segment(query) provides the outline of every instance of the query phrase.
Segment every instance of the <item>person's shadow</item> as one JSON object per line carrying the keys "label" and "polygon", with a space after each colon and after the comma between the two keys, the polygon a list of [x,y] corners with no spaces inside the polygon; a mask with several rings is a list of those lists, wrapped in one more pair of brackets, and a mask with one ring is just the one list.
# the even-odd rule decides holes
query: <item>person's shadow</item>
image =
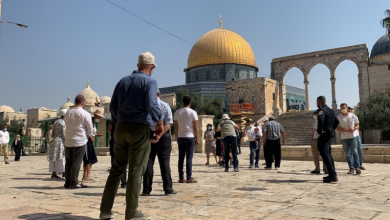
{"label": "person's shadow", "polygon": [[94,218],[81,216],[69,214],[61,213],[63,214],[56,214],[38,213],[34,213],[32,214],[28,214],[22,215],[17,217],[17,219],[30,220],[50,219],[68,219],[87,220],[95,220],[99,218]]}

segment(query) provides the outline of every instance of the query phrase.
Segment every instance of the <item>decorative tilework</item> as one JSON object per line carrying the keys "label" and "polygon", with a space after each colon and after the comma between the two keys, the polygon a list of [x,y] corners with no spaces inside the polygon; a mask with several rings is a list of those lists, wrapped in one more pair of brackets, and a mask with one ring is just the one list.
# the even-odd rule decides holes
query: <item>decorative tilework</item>
{"label": "decorative tilework", "polygon": [[226,81],[231,81],[232,78],[235,78],[234,73],[234,69],[228,69],[228,72],[226,76]]}
{"label": "decorative tilework", "polygon": [[219,79],[219,69],[213,69],[211,72],[211,77],[209,78],[214,79]]}
{"label": "decorative tilework", "polygon": [[199,81],[202,81],[206,79],[206,71],[205,70],[201,70],[199,76]]}
{"label": "decorative tilework", "polygon": [[191,83],[195,82],[195,73],[197,72],[191,72],[190,75],[190,81]]}
{"label": "decorative tilework", "polygon": [[255,76],[254,71],[249,71],[249,76],[251,79],[255,78]]}
{"label": "decorative tilework", "polygon": [[220,74],[219,78],[221,79],[225,79],[225,70],[226,69],[222,68],[220,69],[219,70],[219,74]]}
{"label": "decorative tilework", "polygon": [[195,73],[195,82],[198,82],[199,80],[199,73],[197,70]]}
{"label": "decorative tilework", "polygon": [[233,77],[239,79],[240,78],[239,74],[239,70],[237,68],[235,71],[235,77]]}
{"label": "decorative tilework", "polygon": [[207,70],[205,71],[206,75],[206,78],[207,80],[211,79],[211,70]]}
{"label": "decorative tilework", "polygon": [[247,79],[247,71],[245,70],[240,70],[239,73],[239,78],[242,79]]}

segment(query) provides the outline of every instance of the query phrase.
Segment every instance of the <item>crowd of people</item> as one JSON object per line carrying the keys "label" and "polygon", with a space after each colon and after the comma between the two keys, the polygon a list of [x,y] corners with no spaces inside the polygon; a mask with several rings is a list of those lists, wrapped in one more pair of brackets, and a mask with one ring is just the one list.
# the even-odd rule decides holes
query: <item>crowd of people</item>
{"label": "crowd of people", "polygon": [[[211,165],[210,155],[214,155],[215,163],[223,166],[226,173],[232,164],[234,172],[240,172],[238,157],[241,152],[241,138],[247,138],[249,145],[249,169],[259,168],[260,153],[262,145],[265,159],[264,169],[272,169],[272,163],[277,171],[281,165],[281,145],[285,144],[286,134],[281,124],[272,116],[264,119],[261,127],[247,118],[243,129],[229,118],[229,114],[223,114],[221,122],[213,129],[213,125],[208,123],[202,139],[198,141],[198,115],[191,107],[191,96],[184,96],[182,100],[183,107],[179,109],[173,114],[169,105],[160,99],[161,95],[156,82],[151,76],[156,66],[154,57],[149,51],[139,55],[137,66],[138,70],[120,80],[115,87],[110,106],[112,122],[108,129],[111,135],[110,143],[111,165],[101,201],[100,212],[100,219],[113,219],[112,207],[119,185],[126,190],[126,219],[150,219],[149,215],[138,210],[138,196],[149,196],[152,190],[154,172],[153,168],[156,156],[159,162],[164,191],[166,196],[178,194],[173,188],[170,165],[170,156],[172,149],[171,128],[173,124],[179,152],[178,163],[179,183],[197,183],[192,174],[192,161],[195,148],[201,141],[205,142],[206,165]],[[95,182],[91,176],[92,165],[98,162],[94,147],[95,137],[103,136],[97,132],[95,124],[104,117],[103,112],[98,108],[93,115],[84,110],[87,101],[84,96],[78,95],[75,99],[75,106],[68,111],[64,109],[59,112],[60,118],[53,124],[48,152],[49,170],[52,179],[65,179],[64,188],[69,189],[87,188],[86,182]],[[345,103],[340,105],[342,113],[336,117],[332,109],[327,106],[325,97],[321,96],[317,98],[318,110],[314,112],[314,122],[311,148],[313,154],[315,169],[310,173],[321,174],[319,154],[323,160],[323,172],[330,175],[322,180],[326,183],[338,181],[331,150],[332,134],[334,130],[341,132],[341,140],[349,167],[349,174],[360,174],[364,168],[362,162],[362,148],[359,133],[359,119]],[[4,151],[4,162],[8,164],[8,149],[9,135],[5,125],[0,132],[0,146]],[[23,144],[18,136],[12,145],[15,152],[15,161],[19,160]],[[83,163],[83,177],[80,183],[78,179],[82,161]],[[184,160],[186,163],[184,176]]]}

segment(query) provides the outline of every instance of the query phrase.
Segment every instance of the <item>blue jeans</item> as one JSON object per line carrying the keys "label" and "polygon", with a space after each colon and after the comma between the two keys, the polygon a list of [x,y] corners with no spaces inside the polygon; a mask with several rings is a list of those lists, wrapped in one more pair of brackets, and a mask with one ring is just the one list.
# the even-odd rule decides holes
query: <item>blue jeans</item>
{"label": "blue jeans", "polygon": [[231,145],[233,157],[233,161],[234,169],[238,169],[237,149],[237,138],[233,136],[226,136],[223,140],[224,146],[225,156],[224,154],[225,164],[225,169],[229,169],[229,158],[230,160],[229,151],[229,145]]}
{"label": "blue jeans", "polygon": [[361,137],[359,136],[356,137],[357,147],[357,151],[359,159],[360,165],[361,167],[363,164],[363,157],[362,150]]}
{"label": "blue jeans", "polygon": [[[260,140],[258,146],[256,146],[256,142],[254,141],[250,141],[249,145],[250,147],[250,166],[253,166],[254,154],[256,153],[255,165],[257,166],[258,164],[260,153],[261,142]],[[254,149],[259,148],[256,150]]]}
{"label": "blue jeans", "polygon": [[179,157],[178,162],[179,179],[181,180],[184,179],[184,171],[183,173],[184,160],[186,157],[186,168],[187,180],[190,180],[192,176],[192,162],[195,144],[195,138],[178,138]]}
{"label": "blue jeans", "polygon": [[342,143],[344,152],[346,156],[346,159],[348,163],[350,169],[353,169],[360,168],[360,164],[358,155],[357,150],[357,140],[356,136],[355,138],[347,139],[342,139]]}

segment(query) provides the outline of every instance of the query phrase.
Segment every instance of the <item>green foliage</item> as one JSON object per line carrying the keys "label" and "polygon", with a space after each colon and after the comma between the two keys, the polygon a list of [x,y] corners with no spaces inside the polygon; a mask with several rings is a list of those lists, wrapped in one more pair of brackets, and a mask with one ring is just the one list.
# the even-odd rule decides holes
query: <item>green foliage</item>
{"label": "green foliage", "polygon": [[[189,95],[190,96],[192,101],[191,106],[192,109],[196,111],[198,115],[213,115],[215,116],[213,122],[214,126],[218,125],[224,112],[222,98],[218,97],[214,99],[206,98],[204,103],[203,103],[201,98],[198,94],[192,93],[188,93],[188,90],[184,88],[179,88],[176,93],[176,107],[170,107],[172,108],[172,112],[173,114],[179,109],[183,107],[182,100],[185,95]],[[172,125],[172,132],[174,132],[174,129]]]}
{"label": "green foliage", "polygon": [[387,29],[389,38],[390,36],[390,10],[386,10],[385,13],[386,18],[385,16],[385,18],[381,20],[381,24],[383,28]]}
{"label": "green foliage", "polygon": [[360,130],[379,130],[383,131],[386,130],[390,130],[390,91],[384,93],[376,93],[370,96],[365,104],[361,104],[355,108],[355,113],[359,118]]}
{"label": "green foliage", "polygon": [[10,122],[8,126],[7,124],[8,130],[8,131],[11,137],[15,137],[18,133],[20,135],[23,125],[22,124],[22,120],[17,120],[15,116]]}

